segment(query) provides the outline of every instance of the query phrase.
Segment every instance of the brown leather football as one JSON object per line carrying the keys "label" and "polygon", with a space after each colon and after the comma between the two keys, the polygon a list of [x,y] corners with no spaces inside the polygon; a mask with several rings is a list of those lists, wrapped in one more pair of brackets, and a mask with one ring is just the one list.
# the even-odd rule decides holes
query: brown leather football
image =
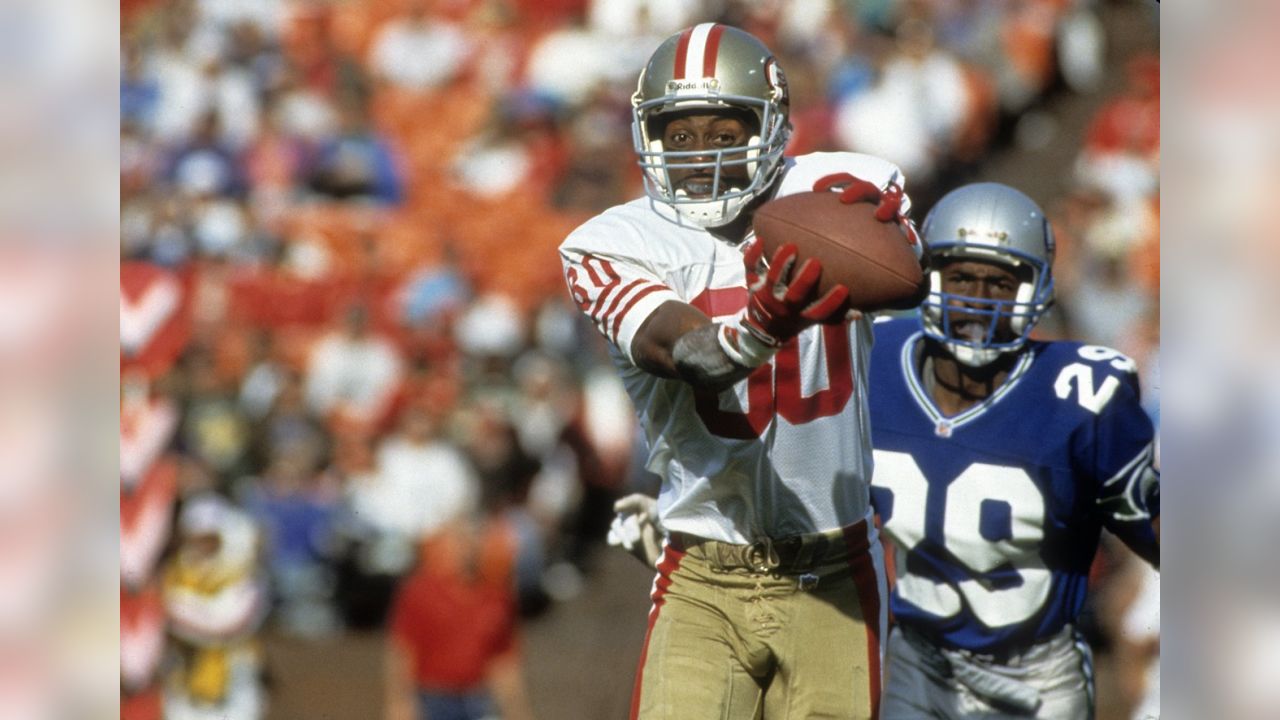
{"label": "brown leather football", "polygon": [[881,222],[874,217],[876,206],[873,202],[841,203],[837,191],[812,191],[792,194],[764,203],[753,215],[753,230],[764,246],[764,259],[768,259],[785,243],[795,243],[798,253],[797,267],[810,257],[819,260],[823,269],[819,284],[818,297],[839,283],[849,289],[848,307],[868,312],[894,307],[910,306],[912,299],[918,297],[924,280],[921,267],[906,233],[897,222]]}

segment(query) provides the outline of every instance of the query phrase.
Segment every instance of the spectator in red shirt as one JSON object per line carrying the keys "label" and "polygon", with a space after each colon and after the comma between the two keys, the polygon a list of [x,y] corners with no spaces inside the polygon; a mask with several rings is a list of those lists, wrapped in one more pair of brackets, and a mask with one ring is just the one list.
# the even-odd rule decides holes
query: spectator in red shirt
{"label": "spectator in red shirt", "polygon": [[1101,153],[1129,153],[1143,157],[1154,157],[1159,151],[1159,59],[1150,55],[1141,55],[1130,61],[1127,68],[1128,86],[1124,95],[1111,101],[1098,111],[1089,128],[1086,140],[1086,152]]}
{"label": "spectator in red shirt", "polygon": [[524,686],[517,634],[517,612],[513,577],[516,546],[512,529],[497,516],[479,520],[465,517],[455,520],[422,543],[420,563],[399,588],[393,604],[388,642],[388,720],[480,720],[500,715],[505,720],[529,720],[532,716]]}

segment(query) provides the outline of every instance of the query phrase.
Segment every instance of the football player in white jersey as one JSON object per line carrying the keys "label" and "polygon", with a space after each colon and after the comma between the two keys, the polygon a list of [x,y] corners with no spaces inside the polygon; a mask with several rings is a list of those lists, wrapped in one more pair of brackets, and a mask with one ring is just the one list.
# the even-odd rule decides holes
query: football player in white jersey
{"label": "football player in white jersey", "polygon": [[665,39],[647,62],[633,97],[633,138],[648,196],[607,210],[575,230],[559,248],[567,283],[575,302],[608,340],[611,357],[632,399],[647,440],[649,469],[663,478],[655,510],[666,535],[657,564],[648,632],[632,699],[632,718],[875,718],[879,706],[881,642],[885,626],[883,557],[870,513],[871,452],[865,389],[871,329],[868,319],[842,311],[843,287],[819,298],[815,289],[822,268],[814,261],[797,262],[794,246],[784,245],[766,264],[752,232],[752,211],[768,199],[808,190],[836,173],[865,180],[880,190],[880,206],[898,208],[889,221],[909,226],[901,172],[886,160],[852,153],[824,153],[788,158],[783,155],[790,131],[786,80],[772,53],[754,36],[732,27],[707,23]]}

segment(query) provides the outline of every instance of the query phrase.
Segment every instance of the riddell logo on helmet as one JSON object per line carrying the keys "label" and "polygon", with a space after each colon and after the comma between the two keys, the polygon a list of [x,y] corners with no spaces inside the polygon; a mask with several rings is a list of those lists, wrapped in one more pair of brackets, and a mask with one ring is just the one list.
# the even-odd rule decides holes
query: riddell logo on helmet
{"label": "riddell logo on helmet", "polygon": [[674,79],[667,81],[666,90],[668,94],[685,93],[692,91],[718,93],[720,89],[720,81],[716,78],[701,78],[703,79],[689,80]]}
{"label": "riddell logo on helmet", "polygon": [[969,242],[977,242],[987,244],[1006,244],[1008,241],[1008,233],[1004,231],[980,230],[974,229],[960,228],[958,231],[958,237]]}

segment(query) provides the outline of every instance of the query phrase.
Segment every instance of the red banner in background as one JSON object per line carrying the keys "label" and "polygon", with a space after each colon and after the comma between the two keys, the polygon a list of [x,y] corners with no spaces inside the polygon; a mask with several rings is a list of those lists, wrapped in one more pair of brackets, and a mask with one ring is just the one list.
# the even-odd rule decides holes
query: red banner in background
{"label": "red banner in background", "polygon": [[123,262],[121,266],[120,327],[121,375],[140,373],[152,381],[168,372],[180,356],[191,335],[191,313],[190,294],[192,271],[177,273],[151,263],[141,262]]}

